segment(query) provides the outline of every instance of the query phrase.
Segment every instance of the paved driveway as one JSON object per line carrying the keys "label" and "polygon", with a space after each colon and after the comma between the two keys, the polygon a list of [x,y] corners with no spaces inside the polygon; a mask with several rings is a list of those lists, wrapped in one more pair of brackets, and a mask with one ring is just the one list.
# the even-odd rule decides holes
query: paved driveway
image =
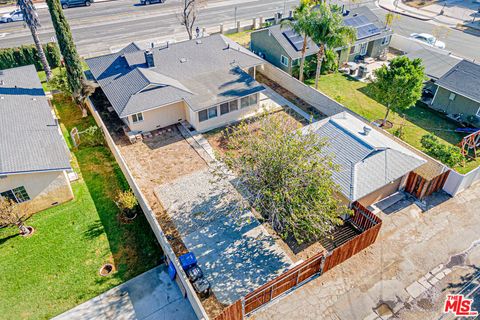
{"label": "paved driveway", "polygon": [[201,267],[212,285],[213,291],[220,302],[228,305],[274,277],[284,271],[292,262],[265,229],[249,211],[234,213],[239,196],[235,189],[228,181],[219,180],[207,168],[180,178],[169,184],[156,187],[155,192],[177,227],[187,248],[195,254]]}
{"label": "paved driveway", "polygon": [[188,320],[193,320],[197,318],[187,299],[184,299],[181,292],[176,283],[171,281],[164,265],[161,265],[134,278],[52,319],[55,320],[75,320],[80,319],[90,320],[94,319],[103,320],[128,320],[165,320],[169,319]]}
{"label": "paved driveway", "polygon": [[[453,199],[443,196],[437,196],[438,205],[425,212],[410,202],[404,201],[396,205],[397,211],[389,214],[381,214],[383,225],[380,235],[375,244],[340,265],[255,314],[253,319],[311,319],[380,320],[375,310],[378,306],[387,314],[393,310],[396,319],[438,319],[442,303],[440,295],[446,293],[442,290],[461,278],[461,274],[470,272],[475,264],[478,269],[480,262],[480,183],[477,186],[463,192]],[[430,308],[432,312],[419,312]]]}

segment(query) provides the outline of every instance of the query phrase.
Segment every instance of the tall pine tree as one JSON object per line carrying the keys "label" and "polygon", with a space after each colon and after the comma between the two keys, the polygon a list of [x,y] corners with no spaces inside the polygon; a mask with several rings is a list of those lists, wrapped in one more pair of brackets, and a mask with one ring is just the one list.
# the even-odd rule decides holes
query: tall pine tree
{"label": "tall pine tree", "polygon": [[83,85],[85,79],[79,55],[78,55],[69,24],[64,14],[59,0],[47,0],[47,3],[58,42],[65,64],[68,83],[75,99],[81,94]]}

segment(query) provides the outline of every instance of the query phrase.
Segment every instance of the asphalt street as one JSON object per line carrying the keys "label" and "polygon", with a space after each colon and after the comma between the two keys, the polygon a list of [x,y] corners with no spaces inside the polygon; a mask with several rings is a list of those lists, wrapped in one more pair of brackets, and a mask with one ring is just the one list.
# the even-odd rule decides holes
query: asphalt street
{"label": "asphalt street", "polygon": [[[140,6],[136,0],[117,0],[107,2],[95,3],[90,7],[71,8],[64,11],[72,28],[79,52],[84,56],[91,56],[117,49],[133,41],[164,41],[168,39],[181,39],[185,37],[185,31],[179,22],[178,15],[180,4],[179,0],[168,0],[163,4],[155,4],[148,6]],[[208,27],[217,26],[221,23],[233,26],[235,19],[245,20],[260,16],[271,17],[274,12],[288,12],[299,0],[209,0],[207,6],[200,11],[198,23],[198,27]],[[407,36],[414,32],[425,32],[433,34],[446,43],[446,49],[462,57],[480,60],[480,37],[442,26],[432,21],[423,21],[401,15],[393,24],[393,28],[396,33]],[[0,47],[12,47],[27,43],[32,43],[31,35],[20,21],[7,24],[0,24]],[[54,33],[47,9],[39,9],[39,16],[43,25],[40,31],[41,41],[51,41]],[[382,20],[387,12],[376,6],[373,0],[360,3],[369,6]],[[344,1],[347,6],[350,2]]]}

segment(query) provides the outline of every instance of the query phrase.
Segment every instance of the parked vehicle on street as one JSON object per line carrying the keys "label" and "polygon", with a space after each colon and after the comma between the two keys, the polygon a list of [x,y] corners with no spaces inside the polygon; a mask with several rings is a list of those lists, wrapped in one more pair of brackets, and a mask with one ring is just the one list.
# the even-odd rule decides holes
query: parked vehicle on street
{"label": "parked vehicle on street", "polygon": [[140,0],[140,3],[143,5],[149,5],[155,3],[163,3],[166,1],[164,0]]}
{"label": "parked vehicle on street", "polygon": [[63,9],[66,9],[72,7],[87,6],[87,7],[91,5],[94,1],[92,0],[61,0],[61,4]]}
{"label": "parked vehicle on street", "polygon": [[0,22],[4,23],[8,23],[16,21],[22,21],[24,20],[23,13],[18,9],[17,9],[13,11],[5,14],[0,17]]}
{"label": "parked vehicle on street", "polygon": [[426,44],[430,46],[435,47],[442,49],[445,49],[445,43],[437,39],[432,35],[425,33],[411,33],[410,38],[418,42],[420,42]]}

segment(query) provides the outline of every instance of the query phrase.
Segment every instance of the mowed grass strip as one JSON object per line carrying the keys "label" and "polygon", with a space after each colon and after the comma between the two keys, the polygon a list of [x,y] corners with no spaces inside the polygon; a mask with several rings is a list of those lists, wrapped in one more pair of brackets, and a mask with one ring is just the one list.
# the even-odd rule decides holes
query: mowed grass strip
{"label": "mowed grass strip", "polygon": [[[0,229],[0,319],[46,319],[65,311],[159,264],[161,260],[162,254],[155,238],[144,216],[140,215],[130,224],[124,224],[118,218],[118,210],[113,200],[117,192],[128,187],[125,179],[109,150],[103,146],[81,148],[73,152],[74,158],[73,165],[81,177],[79,181],[72,183],[75,199],[69,202],[35,214],[26,222],[37,230],[29,239],[17,236],[18,230],[12,227]],[[95,123],[91,117],[82,120],[80,109],[71,103],[69,97],[55,96],[54,103],[60,118],[64,135],[75,126],[82,130]],[[103,277],[98,275],[99,268],[106,262],[114,263],[116,270],[111,276]]]}

